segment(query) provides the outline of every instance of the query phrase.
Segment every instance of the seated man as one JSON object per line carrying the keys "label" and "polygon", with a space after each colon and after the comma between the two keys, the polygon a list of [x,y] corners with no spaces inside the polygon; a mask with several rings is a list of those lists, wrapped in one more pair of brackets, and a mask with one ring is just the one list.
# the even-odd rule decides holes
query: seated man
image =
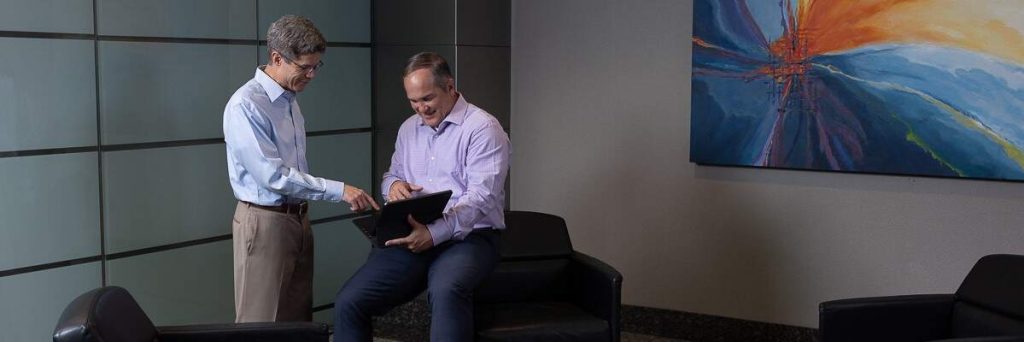
{"label": "seated man", "polygon": [[504,228],[504,186],[509,164],[510,142],[499,122],[491,115],[470,103],[455,89],[453,77],[445,60],[435,53],[424,52],[411,57],[404,71],[404,87],[415,114],[401,124],[389,172],[385,172],[381,188],[388,201],[410,198],[418,192],[454,191],[442,218],[432,222],[416,222],[411,216],[407,219],[413,230],[407,237],[386,241],[387,248],[371,250],[368,260],[343,286],[335,300],[335,341],[371,341],[371,318],[414,298],[427,288],[433,317],[430,333],[432,341],[473,341],[473,290],[494,269],[499,259],[499,231]]}

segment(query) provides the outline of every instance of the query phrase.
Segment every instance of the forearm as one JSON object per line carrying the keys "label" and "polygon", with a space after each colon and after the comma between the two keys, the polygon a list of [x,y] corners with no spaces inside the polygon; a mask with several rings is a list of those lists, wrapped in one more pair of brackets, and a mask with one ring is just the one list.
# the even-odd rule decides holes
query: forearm
{"label": "forearm", "polygon": [[460,201],[444,212],[443,217],[432,223],[427,225],[433,239],[435,245],[452,239],[461,240],[472,231],[477,223],[487,216],[487,213],[493,212],[493,205],[482,204],[474,200],[469,200],[469,197],[477,197],[479,196],[465,195],[459,198]]}
{"label": "forearm", "polygon": [[496,216],[495,213],[503,210],[504,194],[504,182],[507,171],[493,172],[471,173],[471,180],[469,188],[457,199],[456,203],[446,210],[443,217],[428,226],[435,243],[435,245],[453,238],[460,240],[489,217]]}
{"label": "forearm", "polygon": [[315,176],[298,171],[296,168],[280,167],[277,171],[265,176],[265,180],[260,182],[262,186],[276,193],[292,198],[299,198],[307,200],[325,200],[333,202],[341,202],[345,183]]}

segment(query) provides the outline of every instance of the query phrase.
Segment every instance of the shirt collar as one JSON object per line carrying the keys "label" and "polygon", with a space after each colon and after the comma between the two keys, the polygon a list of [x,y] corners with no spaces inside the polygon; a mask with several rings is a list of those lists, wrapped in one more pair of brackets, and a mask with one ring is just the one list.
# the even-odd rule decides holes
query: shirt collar
{"label": "shirt collar", "polygon": [[[466,113],[468,109],[468,103],[465,98],[461,93],[456,93],[458,97],[456,102],[449,113],[438,127],[440,129],[445,126],[445,122],[461,125],[464,121],[466,117]],[[420,117],[420,125],[425,127],[425,123]]]}
{"label": "shirt collar", "polygon": [[265,65],[257,68],[254,78],[262,87],[266,92],[271,102],[274,102],[283,95],[288,99],[294,96],[292,92],[287,90],[282,87],[268,75],[264,72]]}

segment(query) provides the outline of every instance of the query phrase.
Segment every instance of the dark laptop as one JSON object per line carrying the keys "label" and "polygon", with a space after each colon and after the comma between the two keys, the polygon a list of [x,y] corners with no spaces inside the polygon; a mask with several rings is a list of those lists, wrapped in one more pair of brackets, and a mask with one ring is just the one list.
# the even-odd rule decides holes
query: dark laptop
{"label": "dark laptop", "polygon": [[383,248],[387,241],[408,236],[411,232],[411,227],[407,221],[407,216],[411,214],[417,222],[428,224],[442,217],[445,208],[452,194],[451,190],[422,195],[413,198],[389,202],[379,211],[370,216],[358,218],[353,221],[362,232],[376,247]]}

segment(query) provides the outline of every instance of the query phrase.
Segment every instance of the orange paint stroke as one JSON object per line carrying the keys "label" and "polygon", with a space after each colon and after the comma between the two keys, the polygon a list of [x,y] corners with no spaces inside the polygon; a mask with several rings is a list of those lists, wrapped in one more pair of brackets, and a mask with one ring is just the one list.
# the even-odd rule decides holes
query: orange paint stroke
{"label": "orange paint stroke", "polygon": [[789,59],[801,59],[815,55],[852,49],[868,45],[896,43],[907,44],[919,43],[955,47],[992,55],[1024,65],[1024,7],[1020,0],[996,0],[978,1],[956,0],[799,0],[796,16],[797,36],[787,35],[772,43],[771,49],[776,56],[785,56]]}

